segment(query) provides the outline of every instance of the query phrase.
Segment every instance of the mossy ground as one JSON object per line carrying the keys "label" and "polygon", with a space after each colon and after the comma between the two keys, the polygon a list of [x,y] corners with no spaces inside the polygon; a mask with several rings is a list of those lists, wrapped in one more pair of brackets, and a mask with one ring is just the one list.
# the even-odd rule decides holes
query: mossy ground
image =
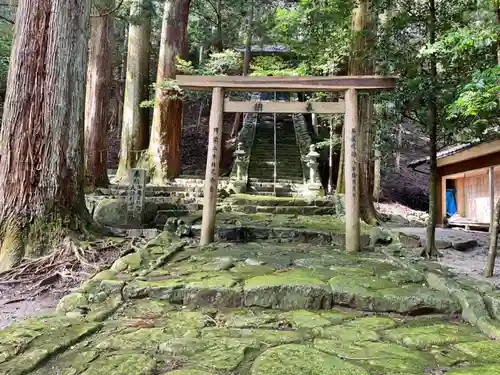
{"label": "mossy ground", "polygon": [[496,355],[500,344],[490,340],[476,328],[459,320],[451,313],[460,307],[447,293],[430,290],[422,266],[407,275],[395,259],[381,259],[381,253],[346,254],[327,245],[268,243],[218,244],[202,248],[188,245],[181,247],[163,234],[139,252],[119,259],[111,269],[98,273],[77,291],[61,300],[57,314],[17,323],[0,332],[0,375],[54,375],[58,374],[77,375],[113,374],[122,375],[273,375],[287,374],[324,375],[421,375],[450,369],[450,374],[498,374],[500,362]]}

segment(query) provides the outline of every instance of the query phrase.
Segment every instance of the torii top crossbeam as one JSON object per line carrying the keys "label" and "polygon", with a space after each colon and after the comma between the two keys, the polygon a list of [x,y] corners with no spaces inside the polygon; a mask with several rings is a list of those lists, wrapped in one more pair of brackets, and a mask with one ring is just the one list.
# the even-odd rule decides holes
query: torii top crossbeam
{"label": "torii top crossbeam", "polygon": [[215,87],[233,91],[301,91],[305,92],[336,91],[342,91],[350,89],[367,90],[385,90],[395,88],[397,81],[397,77],[383,76],[330,76],[326,77],[320,76],[271,76],[267,77],[245,76],[203,76],[177,75],[176,82],[182,89],[201,90],[209,90]]}

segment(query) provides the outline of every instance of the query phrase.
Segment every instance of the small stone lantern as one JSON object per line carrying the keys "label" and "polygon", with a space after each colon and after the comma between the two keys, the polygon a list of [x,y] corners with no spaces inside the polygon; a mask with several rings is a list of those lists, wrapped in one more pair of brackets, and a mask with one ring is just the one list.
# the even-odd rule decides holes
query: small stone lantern
{"label": "small stone lantern", "polygon": [[235,158],[236,174],[236,178],[237,182],[242,180],[241,171],[241,165],[243,161],[243,157],[245,156],[245,151],[241,148],[243,147],[243,143],[239,141],[237,148],[238,149],[234,152]]}
{"label": "small stone lantern", "polygon": [[309,167],[310,179],[309,184],[314,184],[316,183],[317,173],[316,173],[318,165],[319,164],[317,160],[319,156],[320,156],[318,152],[315,151],[315,145],[313,144],[311,145],[310,146],[310,151],[306,156],[307,164],[305,164]]}

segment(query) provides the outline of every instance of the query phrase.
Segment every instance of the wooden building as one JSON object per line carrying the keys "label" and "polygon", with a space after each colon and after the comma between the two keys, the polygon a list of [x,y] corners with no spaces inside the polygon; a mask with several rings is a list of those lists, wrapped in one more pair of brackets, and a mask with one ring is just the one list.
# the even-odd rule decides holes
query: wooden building
{"label": "wooden building", "polygon": [[[496,140],[479,144],[467,144],[454,147],[438,153],[438,205],[437,214],[438,224],[445,224],[451,226],[458,226],[473,229],[488,229],[496,201],[500,198],[500,140]],[[410,166],[414,167],[424,163],[420,160],[411,163]],[[450,198],[454,197],[454,202],[450,205]]]}

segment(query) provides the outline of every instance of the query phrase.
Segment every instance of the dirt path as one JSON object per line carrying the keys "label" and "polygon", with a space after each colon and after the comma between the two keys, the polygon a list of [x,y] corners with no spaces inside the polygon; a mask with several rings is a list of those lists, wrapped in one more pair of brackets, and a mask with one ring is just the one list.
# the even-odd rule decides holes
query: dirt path
{"label": "dirt path", "polygon": [[[451,268],[458,273],[470,276],[478,279],[485,280],[483,273],[486,262],[489,241],[488,237],[488,233],[483,232],[467,231],[456,229],[450,229],[436,228],[436,240],[449,241],[447,242],[474,240],[478,241],[478,246],[466,252],[462,252],[452,249],[439,250],[444,256],[438,261],[441,264]],[[409,227],[411,228],[397,228],[403,233],[416,235],[421,238],[425,238],[425,228]],[[500,285],[500,257],[497,257],[495,269],[496,271],[494,277],[490,279],[496,286]]]}

